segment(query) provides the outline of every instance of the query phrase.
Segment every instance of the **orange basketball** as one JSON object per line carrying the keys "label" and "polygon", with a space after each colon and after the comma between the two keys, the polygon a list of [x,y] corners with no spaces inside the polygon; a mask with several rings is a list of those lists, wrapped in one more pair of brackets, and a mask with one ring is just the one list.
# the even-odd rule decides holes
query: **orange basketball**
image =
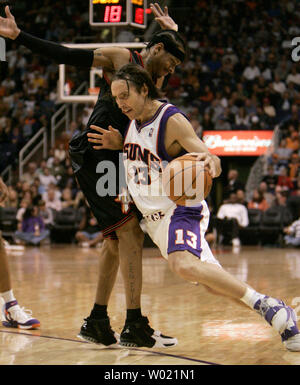
{"label": "orange basketball", "polygon": [[167,165],[162,174],[162,180],[164,191],[171,200],[178,205],[187,206],[193,206],[198,204],[207,197],[211,190],[212,184],[212,178],[207,167],[204,167],[203,161],[196,161],[196,155],[187,154],[175,159]]}

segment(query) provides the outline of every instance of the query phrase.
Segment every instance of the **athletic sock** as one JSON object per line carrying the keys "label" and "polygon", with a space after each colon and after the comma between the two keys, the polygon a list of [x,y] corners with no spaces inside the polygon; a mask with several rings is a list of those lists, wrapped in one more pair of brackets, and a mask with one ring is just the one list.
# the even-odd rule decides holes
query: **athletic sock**
{"label": "athletic sock", "polygon": [[250,288],[247,288],[245,293],[243,297],[240,300],[253,309],[254,309],[254,306],[257,301],[265,297],[265,295],[257,292],[254,290]]}
{"label": "athletic sock", "polygon": [[99,305],[95,303],[90,315],[91,318],[96,319],[101,319],[108,318],[107,309],[107,305]]}
{"label": "athletic sock", "polygon": [[0,292],[0,296],[4,299],[5,303],[12,302],[10,301],[15,301],[16,299],[13,293],[13,292],[12,288],[11,290],[1,293]]}
{"label": "athletic sock", "polygon": [[127,309],[127,315],[126,322],[129,322],[134,321],[140,318],[141,316],[142,318],[141,308],[137,308],[139,309]]}

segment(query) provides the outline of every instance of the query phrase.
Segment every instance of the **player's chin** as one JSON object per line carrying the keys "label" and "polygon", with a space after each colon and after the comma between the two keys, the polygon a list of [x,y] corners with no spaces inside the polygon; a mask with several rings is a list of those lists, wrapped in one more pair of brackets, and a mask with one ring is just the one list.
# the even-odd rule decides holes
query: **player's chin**
{"label": "player's chin", "polygon": [[124,110],[126,111],[122,110],[122,113],[126,115],[128,118],[132,119],[133,111],[132,109],[128,110]]}

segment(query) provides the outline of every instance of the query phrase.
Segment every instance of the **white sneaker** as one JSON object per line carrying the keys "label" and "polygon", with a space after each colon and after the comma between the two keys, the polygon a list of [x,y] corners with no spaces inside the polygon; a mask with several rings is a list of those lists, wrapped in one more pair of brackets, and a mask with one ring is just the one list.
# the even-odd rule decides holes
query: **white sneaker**
{"label": "white sneaker", "polygon": [[254,307],[257,311],[281,336],[282,341],[287,349],[291,351],[300,351],[300,336],[299,331],[297,325],[297,317],[295,312],[292,308],[288,306],[282,301],[278,299],[266,296],[264,298],[257,301]]}
{"label": "white sneaker", "polygon": [[240,240],[239,238],[236,238],[232,239],[232,246],[235,247],[239,247],[241,245]]}
{"label": "white sneaker", "polygon": [[19,307],[17,300],[6,303],[3,307],[3,315],[5,320],[2,322],[3,326],[14,328],[27,329],[34,329],[40,327],[40,323],[38,320],[31,317],[32,311]]}

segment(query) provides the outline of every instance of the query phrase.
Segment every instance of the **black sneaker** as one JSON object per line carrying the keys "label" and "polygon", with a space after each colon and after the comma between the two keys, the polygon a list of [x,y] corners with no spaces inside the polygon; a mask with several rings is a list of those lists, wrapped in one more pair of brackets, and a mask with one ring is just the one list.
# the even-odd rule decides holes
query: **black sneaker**
{"label": "black sneaker", "polygon": [[146,347],[150,348],[154,347],[159,348],[166,348],[171,347],[177,345],[177,339],[175,338],[163,335],[160,331],[156,331],[150,327],[149,322],[147,317],[143,316],[137,320],[133,321],[126,321],[125,325],[121,333],[120,338],[120,346],[131,347]]}
{"label": "black sneaker", "polygon": [[111,327],[109,318],[100,319],[93,319],[89,317],[83,320],[85,321],[78,335],[78,337],[82,339],[99,345],[103,345],[103,347],[118,347],[119,335],[113,331]]}

